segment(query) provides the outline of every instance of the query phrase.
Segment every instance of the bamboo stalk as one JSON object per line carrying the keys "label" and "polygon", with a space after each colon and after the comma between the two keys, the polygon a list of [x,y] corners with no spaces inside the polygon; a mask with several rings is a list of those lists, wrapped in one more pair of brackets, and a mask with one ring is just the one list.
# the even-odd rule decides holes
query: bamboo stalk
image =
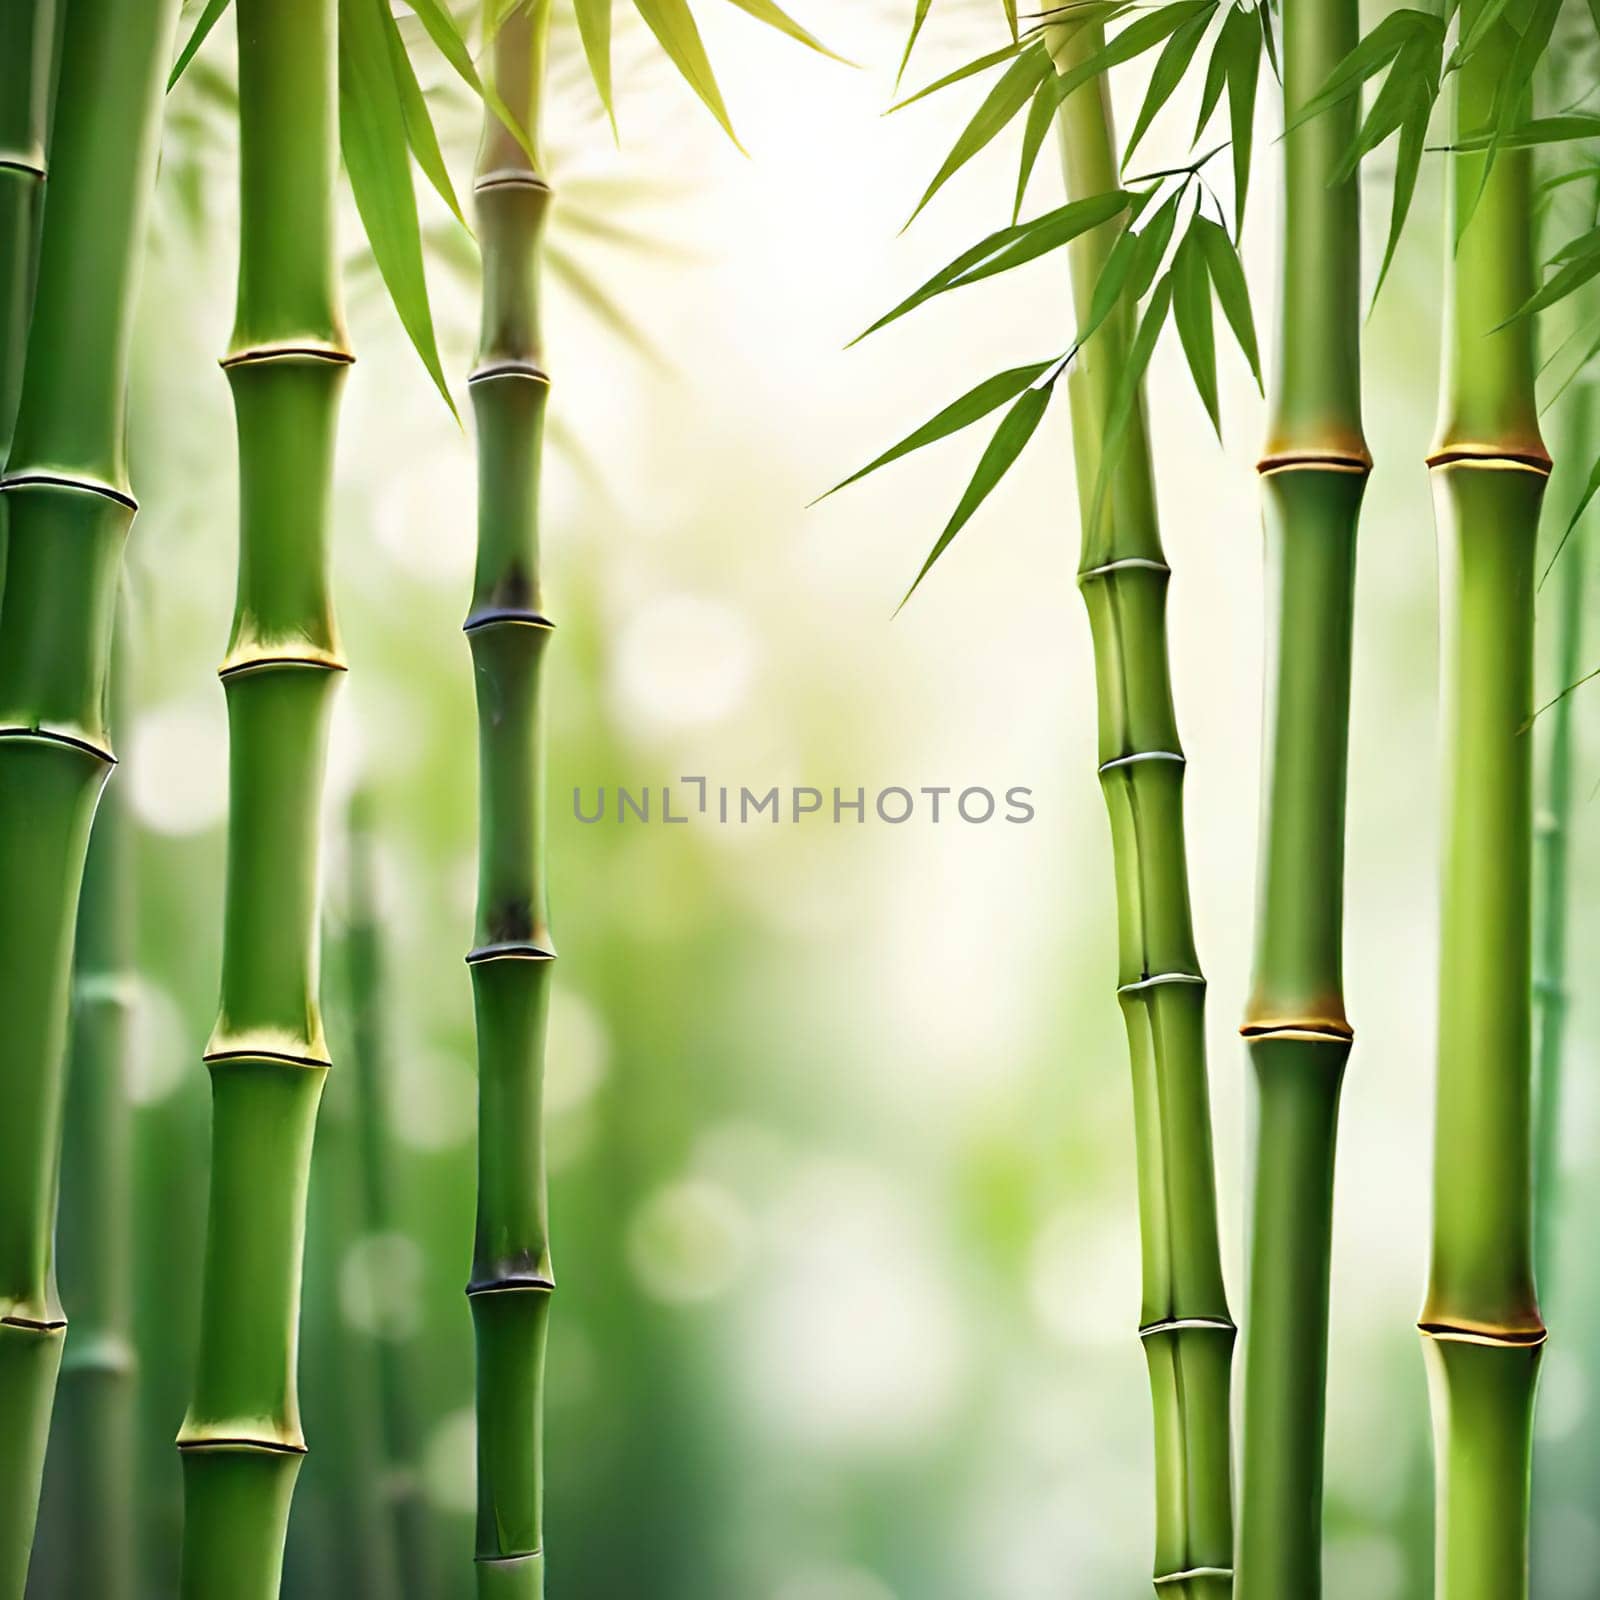
{"label": "bamboo stalk", "polygon": [[[76,1309],[64,1354],[46,1465],[35,1571],[49,1579],[40,1592],[109,1600],[131,1600],[135,1585],[134,1493],[135,1354],[131,1338],[133,1257],[132,1194],[132,1113],[126,1081],[133,982],[133,876],[131,823],[118,787],[111,787],[98,810],[90,842],[78,918],[72,1024],[57,1242],[63,1285]],[[125,654],[119,648],[114,661],[115,685],[126,682]],[[115,726],[123,726],[126,694],[117,692]]]}
{"label": "bamboo stalk", "polygon": [[[1238,1593],[1261,1600],[1320,1596],[1322,1498],[1334,1164],[1339,1096],[1354,1036],[1345,1014],[1342,974],[1345,819],[1357,524],[1370,464],[1361,424],[1359,180],[1331,181],[1356,130],[1360,104],[1353,98],[1284,135],[1282,248],[1278,348],[1261,474],[1268,571],[1268,653],[1254,974],[1243,1026],[1256,1092],[1248,1312],[1246,1318]],[[1356,0],[1294,0],[1282,12],[1283,105],[1287,126],[1359,38]]]}
{"label": "bamboo stalk", "polygon": [[7,567],[0,607],[0,951],[0,1015],[6,1019],[0,1058],[8,1105],[0,1137],[0,1460],[0,1600],[23,1593],[65,1321],[55,1284],[53,1246],[74,929],[91,819],[113,761],[103,708],[122,549],[135,512],[124,448],[128,348],[136,272],[156,163],[161,95],[177,8],[175,0],[76,0],[60,73],[60,108],[52,135],[53,180],[15,432],[0,495],[7,521]]}
{"label": "bamboo stalk", "polygon": [[[475,946],[469,955],[479,1051],[478,1207],[469,1295],[477,1348],[477,1586],[483,1600],[540,1600],[544,1592],[541,1449],[544,1352],[553,1279],[549,1248],[542,1120],[543,1038],[555,950],[548,929],[544,844],[542,668],[552,625],[544,614],[539,569],[538,504],[540,451],[549,386],[543,367],[539,321],[539,248],[552,191],[493,111],[485,119],[475,192],[484,269],[482,337],[470,388],[478,433],[479,484],[478,559],[467,630],[477,687],[480,779],[479,886]],[[492,45],[494,84],[517,120],[537,137],[549,18],[550,0],[525,0],[502,23]]]}
{"label": "bamboo stalk", "polygon": [[242,499],[237,607],[222,676],[230,727],[230,807],[220,1013],[205,1055],[213,1089],[212,1159],[199,1343],[191,1404],[179,1435],[185,1489],[182,1594],[190,1600],[269,1600],[278,1593],[289,1504],[305,1447],[297,1399],[297,1343],[313,1126],[330,1062],[318,1002],[319,813],[329,709],[342,664],[329,591],[327,550],[336,413],[349,362],[337,288],[334,218],[337,82],[335,0],[237,0],[241,145],[241,244],[237,319],[224,365],[236,408]]}
{"label": "bamboo stalk", "polygon": [[[357,1092],[355,1123],[362,1224],[369,1233],[386,1234],[394,1228],[394,1188],[389,1131],[389,1079],[391,1064],[385,1020],[384,950],[375,891],[369,798],[358,794],[349,811],[349,900],[346,945],[352,1056]],[[436,1593],[426,1511],[417,1468],[418,1430],[404,1345],[390,1336],[374,1340],[385,1502],[401,1592],[408,1600],[431,1600]]]}
{"label": "bamboo stalk", "polygon": [[[1118,988],[1133,1072],[1143,1270],[1140,1334],[1149,1370],[1155,1422],[1156,1528],[1153,1580],[1164,1600],[1224,1600],[1232,1591],[1229,1389],[1234,1338],[1220,1265],[1204,1039],[1205,988],[1192,935],[1183,818],[1184,763],[1172,701],[1165,629],[1169,569],[1161,545],[1149,448],[1141,408],[1130,427],[1098,521],[1093,512],[1105,427],[1130,337],[1128,317],[1119,312],[1090,340],[1073,366],[1069,386],[1082,533],[1079,581],[1093,636],[1099,708],[1099,775],[1111,823],[1118,910]],[[1058,118],[1068,199],[1103,193],[1118,186],[1115,140],[1105,79],[1099,78],[1069,96]],[[1084,317],[1116,231],[1103,226],[1069,246],[1076,314]],[[1103,45],[1101,28],[1085,26],[1051,42],[1058,68],[1065,71]]]}
{"label": "bamboo stalk", "polygon": [[46,175],[46,153],[59,21],[64,8],[52,0],[0,0],[0,37],[7,45],[0,57],[0,469],[7,459],[19,396],[33,290]]}
{"label": "bamboo stalk", "polygon": [[[1550,465],[1537,422],[1532,319],[1509,320],[1534,289],[1531,159],[1526,151],[1504,150],[1484,181],[1482,155],[1450,155],[1451,222],[1477,203],[1449,258],[1447,332],[1439,430],[1430,460],[1440,533],[1446,796],[1433,1244],[1428,1293],[1420,1324],[1428,1361],[1436,1446],[1436,1584],[1440,1600],[1515,1600],[1528,1594],[1530,1446],[1537,1371],[1546,1335],[1533,1283],[1531,1199],[1531,739],[1534,564],[1539,515]],[[1517,35],[1502,19],[1456,77],[1453,124],[1457,134],[1484,126]],[[1466,0],[1460,27],[1471,28],[1487,0]]]}

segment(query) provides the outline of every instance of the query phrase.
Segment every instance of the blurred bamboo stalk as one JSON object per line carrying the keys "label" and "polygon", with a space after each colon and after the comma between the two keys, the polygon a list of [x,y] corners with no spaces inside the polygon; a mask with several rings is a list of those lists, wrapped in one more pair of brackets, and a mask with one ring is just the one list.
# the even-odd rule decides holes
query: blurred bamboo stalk
{"label": "blurred bamboo stalk", "polygon": [[[469,1296],[477,1347],[477,1588],[484,1600],[542,1600],[544,1590],[542,1425],[544,1356],[553,1279],[549,1248],[542,1108],[545,1022],[555,953],[548,926],[543,782],[542,667],[553,625],[544,613],[539,570],[538,502],[541,446],[549,388],[538,325],[541,239],[552,193],[527,152],[492,109],[486,111],[474,198],[484,264],[482,333],[470,386],[478,436],[479,487],[478,556],[467,631],[477,691],[480,777],[479,876],[475,945],[469,956],[479,1051],[478,1206]],[[496,26],[497,0],[484,7],[495,88],[531,140],[538,138],[551,0],[522,0]]]}
{"label": "blurred bamboo stalk", "polygon": [[[1163,1600],[1223,1600],[1233,1592],[1229,1377],[1235,1337],[1220,1264],[1204,1034],[1205,992],[1192,930],[1183,819],[1184,764],[1172,700],[1166,637],[1168,569],[1160,538],[1150,453],[1141,406],[1137,406],[1098,518],[1094,510],[1104,434],[1131,335],[1128,315],[1119,311],[1092,337],[1072,366],[1069,387],[1082,534],[1079,580],[1093,634],[1099,701],[1099,772],[1112,830],[1119,926],[1118,992],[1132,1061],[1143,1260],[1142,1340],[1152,1389],[1156,1453],[1156,1544],[1153,1579]],[[1118,186],[1118,171],[1108,87],[1103,75],[1068,96],[1057,121],[1068,200],[1103,194]],[[1072,242],[1069,251],[1077,315],[1086,321],[1097,282],[1118,230],[1107,224]],[[1104,46],[1103,29],[1082,24],[1051,43],[1058,70],[1066,71]]]}
{"label": "blurred bamboo stalk", "polygon": [[[132,825],[120,787],[112,786],[98,810],[89,847],[78,921],[57,1246],[63,1285],[76,1310],[64,1354],[47,1458],[37,1549],[28,1594],[131,1600],[136,1586],[135,1499],[136,1360],[131,1335],[133,1270],[132,1115],[127,1079],[134,978],[134,890]],[[120,642],[114,656],[114,730],[126,727],[126,644]],[[124,606],[118,635],[126,639],[128,615]]]}
{"label": "blurred bamboo stalk", "polygon": [[1265,513],[1268,637],[1254,975],[1243,1027],[1256,1090],[1244,1381],[1238,1592],[1242,1600],[1316,1599],[1322,1588],[1322,1507],[1334,1170],[1338,1105],[1354,1035],[1345,1014],[1342,969],[1345,827],[1357,528],[1371,463],[1360,419],[1360,183],[1355,173],[1334,181],[1358,127],[1359,96],[1295,127],[1295,117],[1358,41],[1357,0],[1295,0],[1283,8],[1282,283],[1267,444],[1259,465]]}
{"label": "blurred bamboo stalk", "polygon": [[[1428,1362],[1436,1436],[1436,1581],[1439,1600],[1524,1600],[1528,1593],[1530,1449],[1536,1376],[1546,1335],[1535,1291],[1532,1242],[1531,1019],[1532,686],[1536,541],[1550,463],[1538,429],[1533,320],[1514,315],[1535,289],[1531,152],[1505,147],[1485,174],[1483,154],[1451,154],[1447,325],[1440,425],[1430,462],[1439,527],[1446,768],[1433,1248],[1427,1298],[1420,1322]],[[1502,15],[1456,76],[1453,138],[1488,125],[1518,34]],[[1493,0],[1465,0],[1459,26],[1467,33]]]}
{"label": "blurred bamboo stalk", "polygon": [[[385,971],[380,910],[375,885],[371,796],[358,792],[350,804],[348,833],[349,875],[346,963],[356,1101],[354,1121],[361,1226],[369,1237],[390,1235],[395,1227],[389,1111],[391,1065],[386,1027]],[[378,1388],[381,1458],[380,1498],[388,1518],[400,1593],[408,1600],[431,1600],[435,1593],[427,1508],[422,1496],[418,1458],[418,1428],[404,1344],[385,1330],[371,1341]]]}
{"label": "blurred bamboo stalk", "polygon": [[220,1011],[205,1054],[213,1091],[212,1156],[200,1332],[191,1402],[178,1437],[186,1488],[181,1592],[186,1600],[276,1600],[290,1503],[305,1447],[297,1393],[301,1286],[314,1123],[330,1062],[319,1007],[320,806],[333,689],[344,669],[329,591],[328,532],[337,411],[349,362],[337,283],[334,206],[338,93],[336,0],[235,0],[239,45],[241,232],[237,316],[225,367],[236,410],[240,469],[239,581],[232,634],[221,672],[230,718],[230,804]]}
{"label": "blurred bamboo stalk", "polygon": [[[178,0],[75,0],[61,58],[58,111],[50,139],[50,195],[14,434],[0,490],[7,523],[6,573],[0,601],[0,951],[0,1013],[6,1020],[0,1057],[8,1104],[0,1135],[0,1562],[0,1600],[13,1600],[24,1591],[52,1403],[66,1330],[53,1261],[74,934],[91,821],[112,764],[105,703],[123,546],[136,511],[126,463],[126,380],[134,294],[157,158],[162,99]],[[35,80],[30,91],[35,130],[41,91]],[[43,35],[18,31],[37,52]]]}

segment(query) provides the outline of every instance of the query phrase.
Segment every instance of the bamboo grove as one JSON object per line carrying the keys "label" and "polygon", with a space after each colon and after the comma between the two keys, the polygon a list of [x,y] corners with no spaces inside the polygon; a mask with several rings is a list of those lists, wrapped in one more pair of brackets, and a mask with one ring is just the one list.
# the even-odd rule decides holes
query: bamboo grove
{"label": "bamboo grove", "polygon": [[[692,1312],[760,1235],[724,1190],[785,1181],[782,1142],[750,1140],[748,1106],[793,1049],[781,1010],[742,1027],[724,1123],[691,1129],[713,1030],[703,1015],[750,959],[740,940],[701,942],[667,843],[596,845],[557,823],[572,745],[612,760],[695,747],[630,741],[627,712],[715,648],[716,612],[661,599],[693,643],[645,671],[611,626],[660,570],[550,491],[555,458],[600,479],[661,471],[664,453],[627,462],[621,386],[604,370],[612,436],[595,471],[563,411],[564,280],[606,327],[643,345],[666,315],[615,302],[567,251],[571,237],[638,250],[637,191],[602,181],[601,209],[566,208],[588,162],[629,144],[655,74],[738,145],[702,23],[730,11],[832,72],[841,106],[865,79],[773,0],[0,0],[0,1599],[609,1593],[880,1600],[900,1593],[841,1561],[784,1584],[746,1552],[712,1560],[723,1500],[796,1543],[856,1540],[917,1595],[971,1592],[919,1503],[867,1514],[881,1460],[820,1490],[807,1430],[824,1426],[897,1313],[848,1251],[777,1300],[799,1404],[779,1495],[747,1474],[705,1394],[747,1379],[720,1346],[691,1393]],[[1070,907],[1094,929],[1073,963],[1116,995],[1123,1043],[1082,1052],[1109,993],[1051,1043],[1100,1083],[1128,1071],[1127,1137],[1093,1159],[1120,1174],[1139,1228],[1119,1356],[1143,1362],[1149,1393],[1136,1545],[1156,1600],[1316,1600],[1348,1516],[1330,1465],[1346,1310],[1339,1124],[1426,1076],[1432,1246],[1406,1331],[1416,1394],[1431,1416],[1431,1549],[1386,1593],[1520,1600],[1561,1565],[1538,1496],[1559,1470],[1534,1422],[1541,1373],[1583,1355],[1583,1288],[1559,1247],[1581,1060],[1587,539],[1600,489],[1600,11],[1580,0],[1448,0],[1385,8],[1365,33],[1357,0],[920,0],[847,25],[888,42],[896,125],[968,97],[974,106],[916,198],[905,250],[962,188],[998,225],[927,276],[853,341],[923,341],[936,307],[988,344],[981,289],[1047,259],[1033,358],[982,378],[822,497],[977,426],[988,440],[899,607],[919,610],[976,562],[987,503],[1024,457],[1075,480],[1032,502],[1062,582],[1072,560],[1096,778],[1095,866]],[[1431,497],[1437,539],[1439,871],[1431,1061],[1346,1005],[1346,914],[1364,884],[1358,790],[1378,492]],[[1195,808],[1214,712],[1188,675],[1186,598],[1214,564],[1176,498],[1198,452],[1168,435],[1167,373],[1186,367],[1194,433],[1263,435],[1254,458],[1264,616],[1248,980],[1220,997],[1212,805]],[[464,648],[375,627],[393,598],[372,553],[414,482],[401,410],[365,384],[371,346],[406,346],[429,432],[476,463],[467,490],[427,508],[440,548],[474,528]],[[139,766],[162,725],[140,692],[208,695],[227,740],[215,856],[179,891]],[[1442,260],[1436,429],[1424,460],[1374,426],[1374,371],[1392,371],[1370,331],[1420,250]],[[217,999],[201,1053],[210,1106],[154,1143],[145,961],[153,928]],[[164,386],[190,331],[163,324],[139,289],[150,268],[198,282],[210,249],[237,270],[222,373],[233,449],[205,403],[174,407]],[[1052,1182],[1072,1186],[1077,1129],[1051,1128],[1045,1181],[1020,1158],[962,1168],[951,1201],[996,1236]],[[210,550],[233,548],[219,694],[167,680]],[[476,814],[421,798],[420,687],[451,660],[452,770]],[[228,461],[236,500],[177,556],[183,474],[152,441]],[[464,890],[434,894],[466,956],[419,975],[417,857]],[[1009,1537],[1044,1521],[1053,1552],[1094,1542],[1016,1464]],[[573,1087],[602,1079],[598,996],[627,1070],[599,1115],[571,1118]],[[937,1331],[918,1324],[896,1372],[856,1383],[889,1410]],[[470,1195],[417,1178],[467,1128]],[[364,653],[388,652],[400,710],[363,698]],[[1246,1177],[1212,1101],[1247,1103]],[[552,1195],[562,1161],[595,1142],[597,1173]],[[829,1201],[869,1238],[872,1186]],[[418,1062],[448,1057],[450,1095],[421,1092]],[[434,996],[458,994],[471,1031],[437,1027]],[[984,45],[903,92],[930,53]],[[781,1240],[804,1265],[807,1227],[777,1207]],[[584,1542],[568,1526],[581,1496],[607,1508]],[[353,714],[384,730],[377,757],[345,737]],[[351,467],[364,449],[400,487],[375,489]]]}

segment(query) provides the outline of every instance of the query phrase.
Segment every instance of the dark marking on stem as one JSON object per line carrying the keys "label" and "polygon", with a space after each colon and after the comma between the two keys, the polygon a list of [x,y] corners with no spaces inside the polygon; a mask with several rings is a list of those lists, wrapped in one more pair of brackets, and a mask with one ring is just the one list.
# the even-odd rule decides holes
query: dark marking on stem
{"label": "dark marking on stem", "polygon": [[1148,975],[1138,980],[1120,985],[1117,991],[1119,995],[1135,994],[1162,986],[1177,984],[1206,986],[1206,979],[1198,973],[1176,972],[1169,972]]}
{"label": "dark marking on stem", "polygon": [[1106,578],[1121,572],[1131,570],[1146,570],[1170,577],[1171,568],[1163,561],[1138,556],[1118,559],[1077,573],[1077,581],[1080,587],[1098,579]]}
{"label": "dark marking on stem", "polygon": [[1237,1326],[1227,1317],[1196,1316],[1192,1317],[1172,1317],[1142,1326],[1138,1332],[1141,1340],[1171,1332],[1194,1331],[1209,1331],[1225,1333],[1231,1338],[1237,1334]]}
{"label": "dark marking on stem", "polygon": [[1552,470],[1552,460],[1545,451],[1517,451],[1491,445],[1453,444],[1430,454],[1425,463],[1431,470],[1457,465],[1473,465],[1491,468],[1527,470],[1548,478]]}
{"label": "dark marking on stem", "polygon": [[1096,771],[1101,775],[1123,767],[1150,761],[1165,761],[1186,765],[1186,758],[1181,752],[1153,750],[1131,753],[1113,758],[1100,764]]}
{"label": "dark marking on stem", "polygon": [[476,947],[466,955],[465,960],[470,967],[504,959],[551,961],[556,959],[556,952],[547,946],[531,942],[507,942],[488,944]]}
{"label": "dark marking on stem", "polygon": [[66,1317],[52,1318],[31,1318],[8,1314],[0,1317],[0,1326],[10,1327],[29,1332],[48,1334],[63,1333],[67,1326]]}
{"label": "dark marking on stem", "polygon": [[110,767],[118,764],[117,758],[109,747],[89,740],[49,729],[23,726],[0,727],[0,738],[13,738],[30,739],[59,745],[88,754]]}
{"label": "dark marking on stem", "polygon": [[264,344],[229,353],[220,359],[219,365],[226,371],[237,367],[284,362],[312,362],[341,366],[351,365],[356,360],[353,352],[341,346],[329,343],[298,343]]}
{"label": "dark marking on stem", "polygon": [[57,488],[88,494],[113,501],[136,513],[139,509],[139,502],[127,491],[97,480],[69,475],[43,472],[19,472],[0,478],[0,493],[28,487]]}
{"label": "dark marking on stem", "polygon": [[1423,1337],[1440,1342],[1455,1342],[1516,1349],[1532,1349],[1542,1346],[1548,1340],[1548,1331],[1541,1323],[1534,1327],[1514,1328],[1501,1325],[1477,1325],[1440,1322],[1418,1322],[1418,1330]]}
{"label": "dark marking on stem", "polygon": [[332,1064],[329,1058],[263,1048],[229,1048],[205,1052],[201,1059],[208,1064],[245,1060],[255,1060],[292,1065],[312,1069],[329,1069]]}
{"label": "dark marking on stem", "polygon": [[1341,451],[1294,450],[1267,455],[1257,462],[1257,473],[1263,476],[1296,471],[1325,471],[1366,476],[1372,471],[1371,458],[1364,452],[1357,454]]}
{"label": "dark marking on stem", "polygon": [[462,631],[468,633],[498,625],[530,626],[545,631],[553,631],[557,624],[540,612],[524,607],[497,606],[474,610],[462,625]]}
{"label": "dark marking on stem", "polygon": [[1281,1036],[1295,1036],[1349,1043],[1355,1039],[1354,1031],[1349,1023],[1341,1019],[1318,1018],[1314,1019],[1247,1019],[1239,1029],[1240,1035],[1247,1039]]}
{"label": "dark marking on stem", "polygon": [[550,375],[543,369],[531,361],[509,359],[483,365],[469,374],[467,381],[470,386],[498,379],[515,378],[531,381],[547,387],[551,385]]}
{"label": "dark marking on stem", "polygon": [[236,1451],[248,1451],[284,1455],[306,1455],[308,1451],[305,1443],[294,1443],[246,1436],[185,1440],[181,1438],[176,1442],[179,1452]]}
{"label": "dark marking on stem", "polygon": [[556,1287],[553,1278],[539,1274],[508,1274],[489,1279],[473,1279],[464,1291],[469,1299],[481,1295],[505,1293],[552,1293]]}
{"label": "dark marking on stem", "polygon": [[523,896],[514,896],[491,908],[484,917],[489,944],[496,946],[538,944],[535,936],[537,924],[531,900]]}

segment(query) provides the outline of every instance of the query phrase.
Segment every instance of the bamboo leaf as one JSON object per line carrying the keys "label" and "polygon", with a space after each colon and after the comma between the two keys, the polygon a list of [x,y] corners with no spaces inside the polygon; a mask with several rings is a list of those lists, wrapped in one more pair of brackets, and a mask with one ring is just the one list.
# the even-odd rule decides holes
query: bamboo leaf
{"label": "bamboo leaf", "polygon": [[1051,58],[1042,43],[1035,43],[1019,56],[996,83],[964,130],[915,208],[906,226],[917,217],[948,179],[989,143],[1031,99],[1039,85],[1055,73]]}
{"label": "bamboo leaf", "polygon": [[1127,439],[1129,427],[1139,400],[1141,384],[1172,301],[1173,279],[1170,271],[1162,276],[1152,293],[1118,376],[1118,383],[1108,412],[1090,522],[1097,527],[1111,478]]}
{"label": "bamboo leaf", "polygon": [[1584,490],[1539,581],[1541,586],[1559,558],[1582,517],[1600,489],[1600,459],[1596,459]]}
{"label": "bamboo leaf", "polygon": [[734,131],[696,24],[685,0],[633,0],[636,8],[682,76],[710,111],[737,147],[743,150]]}
{"label": "bamboo leaf", "polygon": [[1508,0],[1486,0],[1471,26],[1452,53],[1449,68],[1452,72],[1459,69],[1481,45],[1494,25],[1506,11]]}
{"label": "bamboo leaf", "polygon": [[1563,299],[1574,290],[1600,273],[1600,249],[1578,255],[1570,260],[1511,316],[1497,326],[1502,327],[1521,318],[1536,314]]}
{"label": "bamboo leaf", "polygon": [[931,0],[917,0],[914,16],[908,39],[896,74],[894,92],[898,92],[913,50],[931,7]]}
{"label": "bamboo leaf", "polygon": [[1149,288],[1171,241],[1185,188],[1181,186],[1155,211],[1146,227],[1136,235],[1128,283],[1131,299],[1135,302],[1141,299]]}
{"label": "bamboo leaf", "polygon": [[1024,130],[1013,213],[1013,224],[1019,219],[1028,185],[1039,154],[1052,126],[1058,103],[1053,72],[1041,82],[1033,98]]}
{"label": "bamboo leaf", "polygon": [[890,111],[898,111],[959,82],[979,74],[1000,63],[1017,57],[1025,47],[1020,43],[1012,43],[978,58],[957,69],[890,107]]}
{"label": "bamboo leaf", "polygon": [[1401,52],[1346,152],[1336,173],[1336,182],[1348,178],[1356,169],[1363,157],[1377,148],[1396,128],[1400,127],[1415,106],[1420,105],[1429,111],[1437,92],[1439,44],[1423,40],[1410,42]]}
{"label": "bamboo leaf", "polygon": [[1235,10],[1225,25],[1223,43],[1228,49],[1228,89],[1235,189],[1235,233],[1242,232],[1249,183],[1255,102],[1259,77],[1260,50],[1258,30],[1243,11]]}
{"label": "bamboo leaf", "polygon": [[1167,40],[1152,72],[1147,92],[1123,155],[1122,170],[1126,171],[1134,151],[1156,116],[1169,100],[1184,76],[1212,19],[1210,13],[1200,13],[1181,25]]}
{"label": "bamboo leaf", "polygon": [[456,195],[427,105],[404,42],[391,11],[384,5],[382,16],[388,40],[395,84],[400,96],[408,142],[418,166],[463,227],[470,229]]}
{"label": "bamboo leaf", "polygon": [[1198,143],[1218,104],[1226,82],[1229,55],[1226,25],[1213,46],[1203,87],[1200,106],[1191,145]]}
{"label": "bamboo leaf", "polygon": [[1358,91],[1363,83],[1393,62],[1407,42],[1421,34],[1435,34],[1442,39],[1445,23],[1428,13],[1405,8],[1392,12],[1379,22],[1335,68],[1324,85],[1287,124],[1286,132],[1321,114]]}
{"label": "bamboo leaf", "polygon": [[[1497,138],[1493,130],[1482,131],[1462,138],[1444,148],[1456,152],[1467,153],[1484,150],[1497,143],[1501,149],[1528,148],[1563,142],[1600,137],[1600,115],[1574,113],[1531,120],[1513,128]],[[1563,174],[1549,182],[1560,182],[1573,175]]]}
{"label": "bamboo leaf", "polygon": [[1112,68],[1132,59],[1161,42],[1195,16],[1213,11],[1220,0],[1174,0],[1172,4],[1166,5],[1130,24],[1098,52],[1060,77],[1058,88],[1059,98],[1063,100],[1078,88]]}
{"label": "bamboo leaf", "polygon": [[480,78],[470,52],[453,17],[441,0],[407,0],[408,4],[443,57],[462,80],[495,114],[517,141],[530,160],[537,166],[538,159],[528,135],[494,87]]}
{"label": "bamboo leaf", "polygon": [[1042,376],[1055,363],[1045,362],[1008,370],[983,381],[867,465],[828,490],[815,504],[894,461],[960,431],[1015,398]]}
{"label": "bamboo leaf", "polygon": [[1116,190],[1077,201],[1025,223],[998,230],[953,260],[856,339],[852,344],[903,316],[936,295],[978,281],[1034,259],[1111,220],[1130,206],[1133,196],[1126,191]]}
{"label": "bamboo leaf", "polygon": [[1247,281],[1233,244],[1225,228],[1197,215],[1191,230],[1198,238],[1220,304],[1260,391],[1263,387],[1258,347]]}
{"label": "bamboo leaf", "polygon": [[384,0],[339,0],[340,131],[342,151],[357,206],[374,257],[402,323],[434,383],[456,414],[437,347],[429,302],[403,106],[395,82],[384,23]]}
{"label": "bamboo leaf", "polygon": [[228,7],[230,0],[208,0],[172,69],[166,86],[169,93],[181,78],[188,66]]}
{"label": "bamboo leaf", "polygon": [[1176,327],[1197,389],[1220,440],[1221,430],[1210,279],[1203,249],[1191,228],[1178,248],[1173,266],[1173,302]]}
{"label": "bamboo leaf", "polygon": [[1425,146],[1430,106],[1425,103],[1414,110],[1402,126],[1397,153],[1389,232],[1384,254],[1373,292],[1372,305],[1376,303],[1393,260],[1413,198]]}
{"label": "bamboo leaf", "polygon": [[616,124],[613,91],[611,54],[612,42],[612,0],[573,0],[575,16],[582,46],[597,93],[616,134]]}
{"label": "bamboo leaf", "polygon": [[731,4],[769,26],[813,50],[845,65],[855,65],[830,49],[771,0],[728,0]]}
{"label": "bamboo leaf", "polygon": [[977,468],[955,511],[937,540],[901,603],[901,608],[906,604],[939,558],[1016,460],[1035,431],[1048,406],[1053,390],[1049,386],[1027,388],[1006,414],[980,460]]}
{"label": "bamboo leaf", "polygon": [[1002,0],[1003,9],[1013,40],[1017,40],[1019,36],[1017,0]]}

